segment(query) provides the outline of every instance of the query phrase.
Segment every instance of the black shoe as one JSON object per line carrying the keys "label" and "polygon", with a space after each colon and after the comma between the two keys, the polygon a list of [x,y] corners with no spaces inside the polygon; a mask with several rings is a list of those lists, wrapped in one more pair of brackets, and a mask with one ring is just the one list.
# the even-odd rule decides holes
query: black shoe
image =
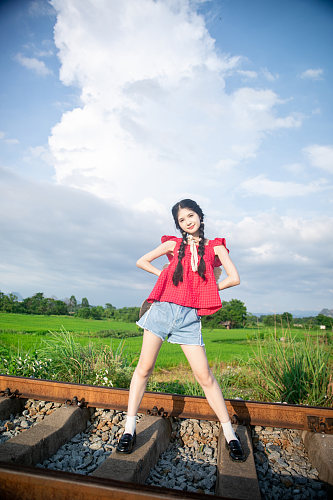
{"label": "black shoe", "polygon": [[235,461],[244,462],[246,459],[245,453],[244,453],[239,436],[236,434],[237,439],[229,441],[229,444],[226,440],[226,446],[229,451],[229,455],[232,460]]}
{"label": "black shoe", "polygon": [[129,433],[123,434],[118,443],[116,450],[119,453],[123,453],[127,454],[131,453],[136,441],[136,432],[134,432],[133,436]]}

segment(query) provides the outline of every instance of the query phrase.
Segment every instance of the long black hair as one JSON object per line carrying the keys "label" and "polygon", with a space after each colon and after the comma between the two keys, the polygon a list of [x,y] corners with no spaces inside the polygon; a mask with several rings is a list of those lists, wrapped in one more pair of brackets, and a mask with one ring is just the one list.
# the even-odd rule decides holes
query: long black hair
{"label": "long black hair", "polygon": [[174,286],[178,286],[179,282],[183,282],[183,271],[182,260],[185,255],[185,246],[187,243],[187,233],[181,229],[178,220],[178,216],[179,210],[185,208],[193,211],[199,216],[201,223],[199,229],[199,238],[200,238],[198,250],[198,255],[200,256],[200,260],[198,268],[198,273],[200,277],[204,280],[206,279],[205,274],[206,266],[205,262],[203,258],[205,251],[204,222],[203,223],[204,216],[203,212],[199,205],[194,201],[190,199],[184,199],[177,203],[172,207],[172,213],[175,223],[177,229],[181,231],[182,235],[182,243],[181,243],[178,255],[178,262],[172,278]]}

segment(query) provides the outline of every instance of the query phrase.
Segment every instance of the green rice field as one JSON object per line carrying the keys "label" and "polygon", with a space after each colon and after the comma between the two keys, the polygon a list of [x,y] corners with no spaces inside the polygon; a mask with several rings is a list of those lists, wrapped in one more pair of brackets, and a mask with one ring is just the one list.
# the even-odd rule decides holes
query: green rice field
{"label": "green rice field", "polygon": [[[139,355],[142,341],[142,336],[135,323],[128,323],[110,320],[97,320],[76,318],[68,316],[49,316],[0,313],[0,345],[18,353],[35,350],[42,347],[44,340],[51,338],[50,332],[55,332],[63,330],[73,333],[75,341],[85,346],[90,343],[111,346],[116,349],[120,343],[124,342],[124,353],[130,357],[135,362]],[[203,329],[203,337],[209,363],[220,363],[245,362],[250,358],[256,343],[256,339],[250,339],[256,335],[256,329],[244,329],[227,330],[223,329]],[[180,346],[163,342],[155,368],[170,369],[187,362]],[[138,336],[125,338],[124,340],[117,338],[112,338],[112,331],[117,332],[133,332],[137,332]],[[298,330],[294,334],[302,338],[305,332]],[[280,332],[279,336],[283,336],[283,332]],[[108,336],[104,336],[106,331]]]}

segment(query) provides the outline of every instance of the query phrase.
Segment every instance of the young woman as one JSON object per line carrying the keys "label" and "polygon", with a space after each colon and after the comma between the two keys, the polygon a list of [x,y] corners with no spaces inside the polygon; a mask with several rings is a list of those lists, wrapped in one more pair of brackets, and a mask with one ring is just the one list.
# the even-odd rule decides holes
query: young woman
{"label": "young woman", "polygon": [[[201,334],[201,316],[212,314],[222,307],[219,291],[240,284],[238,272],[230,257],[223,238],[205,239],[204,232],[204,214],[197,203],[188,198],[175,204],[172,211],[176,227],[180,230],[182,237],[166,236],[161,237],[162,244],[136,261],[138,267],[158,276],[156,284],[147,300],[152,303],[151,307],[140,319],[137,324],[144,329],[142,348],[138,364],[134,372],[130,386],[127,416],[124,433],[118,442],[117,453],[131,453],[136,439],[136,415],[144,393],[148,379],[153,370],[160,347],[166,338],[168,342],[180,344],[197,380],[201,386],[210,405],[221,423],[231,459],[244,462],[245,456],[239,438],[233,430],[221,390],[209,366]],[[170,265],[161,271],[151,263],[161,255],[167,255]],[[213,269],[222,265],[228,275],[217,284]]]}

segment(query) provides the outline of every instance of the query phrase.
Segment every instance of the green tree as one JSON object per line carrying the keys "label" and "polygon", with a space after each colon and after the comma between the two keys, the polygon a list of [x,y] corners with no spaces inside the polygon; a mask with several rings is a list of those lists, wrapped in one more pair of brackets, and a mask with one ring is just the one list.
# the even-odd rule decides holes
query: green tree
{"label": "green tree", "polygon": [[43,293],[39,292],[34,295],[23,300],[23,302],[20,306],[20,312],[23,312],[27,314],[35,314],[52,315],[50,314],[59,315],[63,315],[67,314],[67,306],[65,302],[57,299],[44,297]]}
{"label": "green tree", "polygon": [[90,317],[94,318],[95,319],[101,319],[103,316],[104,312],[104,308],[101,306],[90,307]]}
{"label": "green tree", "polygon": [[281,321],[282,319],[283,326],[290,326],[290,328],[293,324],[293,318],[292,314],[288,312],[284,312],[281,316]]}
{"label": "green tree", "polygon": [[11,293],[9,294],[5,294],[2,292],[0,292],[0,309],[1,311],[14,313],[15,312],[19,312],[20,306],[20,304],[16,295]]}
{"label": "green tree", "polygon": [[138,320],[139,316],[139,312],[140,308],[136,307],[122,307],[124,308],[117,309],[115,310],[114,319],[129,322],[134,322]]}
{"label": "green tree", "polygon": [[66,315],[68,311],[66,303],[60,300],[50,298],[45,300],[47,300],[47,308],[45,314],[50,315],[52,314],[57,315]]}
{"label": "green tree", "polygon": [[39,292],[32,296],[33,297],[28,297],[23,300],[23,307],[25,312],[29,314],[46,314],[48,307],[47,299],[45,298],[43,292]]}
{"label": "green tree", "polygon": [[322,314],[318,314],[316,318],[316,323],[319,325],[325,325],[327,329],[328,328],[332,329],[333,327],[333,318],[331,318]]}
{"label": "green tree", "polygon": [[252,327],[257,326],[259,318],[251,313],[247,313],[245,321],[245,326],[248,327]]}
{"label": "green tree", "polygon": [[81,308],[89,308],[90,306],[87,298],[85,297],[83,298],[82,299],[81,304]]}
{"label": "green tree", "polygon": [[69,300],[68,303],[68,312],[76,312],[76,311],[78,307],[76,296],[72,295]]}
{"label": "green tree", "polygon": [[225,321],[231,321],[231,327],[243,327],[245,323],[246,317],[247,312],[245,304],[241,301],[237,299],[232,299],[231,301],[226,303],[224,307],[222,307],[222,316]]}
{"label": "green tree", "polygon": [[260,318],[265,326],[274,326],[278,324],[280,324],[280,317],[281,316],[273,314],[275,315],[264,315]]}
{"label": "green tree", "polygon": [[239,328],[244,327],[246,318],[247,310],[245,304],[241,301],[237,299],[232,299],[230,302],[224,301],[221,309],[212,315],[202,317],[202,324],[211,328],[222,328],[224,323],[227,321],[230,322],[230,326],[233,328],[235,327]]}
{"label": "green tree", "polygon": [[91,317],[90,308],[88,307],[80,307],[75,314],[75,316],[87,319]]}
{"label": "green tree", "polygon": [[115,313],[116,309],[111,303],[106,303],[105,306],[104,313],[103,311],[103,316],[107,318],[114,318]]}

